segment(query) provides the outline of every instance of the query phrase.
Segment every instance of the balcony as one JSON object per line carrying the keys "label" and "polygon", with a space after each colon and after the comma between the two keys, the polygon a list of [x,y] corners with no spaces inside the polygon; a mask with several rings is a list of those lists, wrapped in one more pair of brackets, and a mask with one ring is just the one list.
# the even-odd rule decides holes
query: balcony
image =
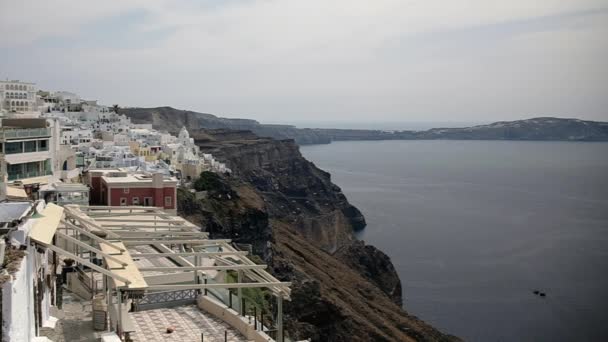
{"label": "balcony", "polygon": [[54,173],[51,171],[31,171],[33,172],[12,173],[8,172],[8,180],[11,181],[25,179],[39,177],[51,175]]}
{"label": "balcony", "polygon": [[0,130],[0,140],[21,139],[25,138],[42,137],[51,137],[51,128],[4,128]]}

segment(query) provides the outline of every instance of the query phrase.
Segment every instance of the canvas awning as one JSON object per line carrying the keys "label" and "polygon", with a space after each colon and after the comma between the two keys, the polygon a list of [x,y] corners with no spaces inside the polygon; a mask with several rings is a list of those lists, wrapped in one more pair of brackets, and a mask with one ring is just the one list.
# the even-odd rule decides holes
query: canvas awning
{"label": "canvas awning", "polygon": [[42,212],[41,216],[30,231],[29,237],[39,243],[45,245],[50,245],[54,236],[63,214],[63,208],[54,204],[50,203],[45,208]]}
{"label": "canvas awning", "polygon": [[114,242],[113,240],[112,244],[124,250],[123,252],[117,252],[116,249],[109,245],[105,244],[100,244],[99,246],[102,251],[121,261],[123,264],[118,263],[117,261],[106,257],[104,257],[104,261],[110,271],[129,280],[130,284],[126,285],[123,281],[116,279],[112,279],[116,288],[125,287],[125,286],[129,289],[144,289],[148,286],[141,273],[122,242]]}
{"label": "canvas awning", "polygon": [[24,189],[10,186],[7,186],[6,190],[6,194],[8,198],[15,199],[28,199],[28,196]]}

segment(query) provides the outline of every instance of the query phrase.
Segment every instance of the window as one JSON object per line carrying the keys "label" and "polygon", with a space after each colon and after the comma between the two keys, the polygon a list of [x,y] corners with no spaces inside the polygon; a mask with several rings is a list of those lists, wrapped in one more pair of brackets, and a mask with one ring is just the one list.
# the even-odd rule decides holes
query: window
{"label": "window", "polygon": [[6,143],[5,149],[5,153],[8,154],[24,153],[23,152],[22,142],[8,142],[10,143]]}
{"label": "window", "polygon": [[126,206],[127,204],[127,198],[123,197],[121,197],[120,200],[120,206]]}
{"label": "window", "polygon": [[139,197],[133,197],[132,200],[132,204],[135,205],[139,205]]}
{"label": "window", "polygon": [[48,140],[39,140],[38,143],[38,151],[48,151],[49,147]]}
{"label": "window", "polygon": [[165,206],[172,206],[172,197],[170,196],[165,196]]}
{"label": "window", "polygon": [[128,194],[129,192],[129,188],[123,188],[123,193]]}
{"label": "window", "polygon": [[52,168],[51,161],[50,159],[46,159],[44,162],[44,169],[46,174],[48,175],[52,174]]}
{"label": "window", "polygon": [[152,197],[144,197],[144,206],[151,206],[153,205],[153,201]]}
{"label": "window", "polygon": [[37,143],[37,141],[33,140],[35,141],[25,141],[24,144],[24,152],[27,153],[32,152],[36,152],[37,148],[36,149]]}

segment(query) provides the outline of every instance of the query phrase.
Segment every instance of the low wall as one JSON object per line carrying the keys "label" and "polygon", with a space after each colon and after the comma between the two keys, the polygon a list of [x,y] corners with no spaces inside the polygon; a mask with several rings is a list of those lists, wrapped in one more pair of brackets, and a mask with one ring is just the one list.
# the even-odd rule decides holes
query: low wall
{"label": "low wall", "polygon": [[265,333],[260,331],[256,331],[253,325],[248,323],[248,319],[239,315],[236,311],[232,310],[222,303],[214,299],[207,296],[202,295],[197,298],[197,304],[199,308],[215,316],[240,332],[248,340],[258,342],[262,342],[275,341]]}

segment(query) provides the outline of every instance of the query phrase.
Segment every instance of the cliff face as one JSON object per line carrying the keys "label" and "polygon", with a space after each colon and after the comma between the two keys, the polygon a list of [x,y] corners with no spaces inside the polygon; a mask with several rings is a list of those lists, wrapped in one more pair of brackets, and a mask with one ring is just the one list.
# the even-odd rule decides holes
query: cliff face
{"label": "cliff face", "polygon": [[221,118],[211,114],[175,109],[171,107],[157,107],[155,108],[121,108],[118,113],[124,114],[131,118],[133,123],[142,124],[152,124],[154,128],[162,131],[166,131],[177,134],[183,126],[194,129],[214,129],[247,130],[252,132],[261,137],[270,137],[276,139],[295,139],[298,144],[308,144],[331,143],[330,137],[323,132],[312,129],[300,129],[290,125],[282,125],[262,124],[254,120],[242,119]]}
{"label": "cliff face", "polygon": [[254,120],[222,118],[209,114],[180,110],[169,107],[160,107],[156,108],[122,108],[120,112],[130,117],[134,123],[152,123],[156,129],[177,133],[182,126],[194,129],[217,129],[248,130],[262,137],[270,137],[276,139],[293,139],[298,145],[311,144],[326,144],[332,141],[351,140],[424,140],[441,139],[464,140],[536,140],[577,141],[608,141],[608,122],[601,122],[547,117],[505,122],[497,122],[487,125],[458,128],[436,128],[424,131],[395,131],[348,129],[297,128],[289,125],[274,125],[262,124]]}
{"label": "cliff face", "polygon": [[407,314],[401,307],[401,286],[399,278],[390,260],[384,253],[353,238],[353,230],[364,228],[365,222],[360,212],[348,202],[339,188],[331,183],[330,175],[304,159],[293,141],[279,141],[257,137],[250,132],[219,130],[200,130],[191,133],[203,151],[211,153],[234,170],[232,176],[222,176],[222,191],[209,191],[207,200],[198,201],[190,192],[182,190],[179,194],[179,213],[207,228],[213,238],[230,238],[239,243],[252,243],[255,253],[263,258],[277,278],[292,282],[292,301],[285,305],[285,326],[293,339],[311,338],[315,341],[453,341],[458,339],[443,334],[416,318]]}
{"label": "cliff face", "polygon": [[353,243],[353,230],[362,229],[366,224],[361,212],[349,203],[339,187],[331,183],[329,174],[319,169],[302,157],[296,144],[291,140],[278,141],[266,138],[259,138],[248,132],[221,131],[194,131],[190,134],[204,152],[211,153],[234,171],[237,177],[253,185],[263,198],[270,217],[288,222],[301,233],[326,251],[333,252],[342,246]]}

